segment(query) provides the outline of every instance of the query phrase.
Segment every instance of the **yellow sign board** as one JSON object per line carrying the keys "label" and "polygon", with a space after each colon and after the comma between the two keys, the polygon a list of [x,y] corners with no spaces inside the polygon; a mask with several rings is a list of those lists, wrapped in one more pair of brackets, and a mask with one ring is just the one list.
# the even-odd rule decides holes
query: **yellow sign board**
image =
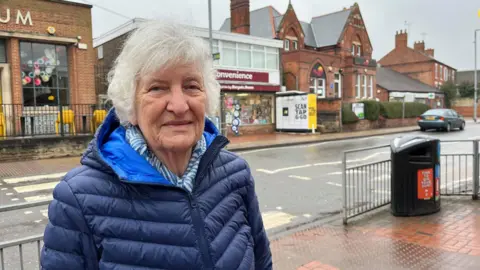
{"label": "yellow sign board", "polygon": [[314,94],[308,94],[308,128],[311,129],[316,129],[317,127],[317,96]]}

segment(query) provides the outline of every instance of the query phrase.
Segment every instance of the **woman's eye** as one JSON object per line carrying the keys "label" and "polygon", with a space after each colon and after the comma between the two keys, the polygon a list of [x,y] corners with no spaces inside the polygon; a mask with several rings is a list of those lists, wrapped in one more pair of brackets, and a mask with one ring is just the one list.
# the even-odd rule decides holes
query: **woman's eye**
{"label": "woman's eye", "polygon": [[198,85],[192,84],[193,85],[189,85],[185,88],[188,90],[201,90],[201,89]]}
{"label": "woman's eye", "polygon": [[153,87],[152,87],[148,90],[151,91],[155,91],[153,92],[157,91],[160,91],[168,89],[165,87],[159,86],[155,86]]}

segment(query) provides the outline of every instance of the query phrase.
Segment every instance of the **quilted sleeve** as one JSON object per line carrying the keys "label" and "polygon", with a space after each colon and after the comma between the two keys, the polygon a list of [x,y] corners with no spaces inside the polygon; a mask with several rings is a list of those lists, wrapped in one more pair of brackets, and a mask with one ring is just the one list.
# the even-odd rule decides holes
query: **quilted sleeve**
{"label": "quilted sleeve", "polygon": [[82,212],[81,212],[79,204],[69,185],[66,181],[61,181],[55,188],[53,192],[53,200],[50,204],[48,213],[49,217],[49,222],[45,229],[44,238],[44,245],[41,254],[41,269],[44,270],[82,270],[86,269],[90,270],[94,270],[98,269],[98,262],[93,237],[87,225]]}
{"label": "quilted sleeve", "polygon": [[254,180],[250,173],[250,182],[248,188],[247,194],[248,208],[248,220],[252,229],[252,234],[254,242],[255,269],[262,270],[268,270],[272,269],[272,257],[270,247],[270,243],[267,237],[266,231],[265,231],[257,197],[255,191]]}

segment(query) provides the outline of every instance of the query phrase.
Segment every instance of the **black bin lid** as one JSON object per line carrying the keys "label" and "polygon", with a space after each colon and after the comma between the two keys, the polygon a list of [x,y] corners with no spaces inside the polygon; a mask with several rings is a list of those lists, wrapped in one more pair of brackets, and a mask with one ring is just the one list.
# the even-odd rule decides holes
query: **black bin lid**
{"label": "black bin lid", "polygon": [[406,135],[404,136],[395,138],[391,143],[390,146],[391,146],[391,150],[393,153],[397,153],[401,152],[406,149],[410,148],[412,146],[420,144],[431,141],[434,141],[439,140],[432,137],[423,135]]}

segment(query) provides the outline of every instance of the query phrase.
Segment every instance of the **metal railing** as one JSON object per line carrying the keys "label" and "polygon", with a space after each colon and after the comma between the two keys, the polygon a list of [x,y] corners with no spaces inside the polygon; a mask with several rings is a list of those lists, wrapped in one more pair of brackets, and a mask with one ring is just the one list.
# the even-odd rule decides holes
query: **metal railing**
{"label": "metal railing", "polygon": [[[343,159],[342,185],[343,191],[343,223],[347,224],[348,220],[355,217],[386,205],[391,202],[391,165],[390,155],[386,158],[371,163],[349,166],[352,161],[347,158],[353,154],[364,155],[369,151],[384,149],[388,148],[388,153],[392,152],[389,145],[382,145],[380,146],[357,149],[344,152]],[[475,140],[446,140],[440,142],[441,146],[451,144],[456,144],[451,148],[457,151],[459,144],[466,144],[468,148],[472,147],[472,151],[463,153],[444,153],[441,150],[440,163],[440,195],[445,196],[471,195],[473,199],[478,199],[480,179],[479,174],[480,159],[479,158],[479,141]]]}
{"label": "metal railing", "polygon": [[390,203],[390,184],[391,164],[390,157],[374,162],[352,166],[348,167],[347,163],[355,162],[356,160],[351,161],[347,158],[355,153],[363,153],[368,151],[384,149],[389,149],[389,145],[383,145],[379,146],[352,150],[344,152],[343,159],[342,185],[343,189],[343,215],[345,225],[348,219],[378,208]]}
{"label": "metal railing", "polygon": [[[478,148],[479,142],[475,140],[445,140],[440,142],[446,144],[455,144],[455,150],[461,144],[468,145],[469,148],[472,144],[472,151],[469,153],[442,153],[440,161],[440,194],[444,196],[455,196],[472,195],[474,200],[478,195],[478,168],[479,164],[478,155]],[[473,180],[477,178],[477,182]]]}
{"label": "metal railing", "polygon": [[31,136],[51,136],[82,135],[95,133],[92,121],[96,119],[94,115],[97,110],[106,110],[103,106],[99,106],[94,104],[66,104],[50,106],[25,106],[22,104],[0,104],[0,138],[9,138]]}
{"label": "metal railing", "polygon": [[[19,239],[8,241],[0,242],[0,270],[15,269],[25,270],[25,261],[28,261],[30,265],[32,261],[39,266],[37,269],[41,269],[40,264],[40,255],[43,238],[43,233]],[[0,214],[9,211],[13,211],[47,205],[53,200],[49,199],[30,203],[21,203],[13,205],[0,206]],[[28,256],[25,256],[25,249],[31,250],[36,248],[36,252],[27,252]],[[6,253],[13,256],[9,256],[10,261],[6,257]],[[31,254],[35,254],[35,258],[31,258]]]}

